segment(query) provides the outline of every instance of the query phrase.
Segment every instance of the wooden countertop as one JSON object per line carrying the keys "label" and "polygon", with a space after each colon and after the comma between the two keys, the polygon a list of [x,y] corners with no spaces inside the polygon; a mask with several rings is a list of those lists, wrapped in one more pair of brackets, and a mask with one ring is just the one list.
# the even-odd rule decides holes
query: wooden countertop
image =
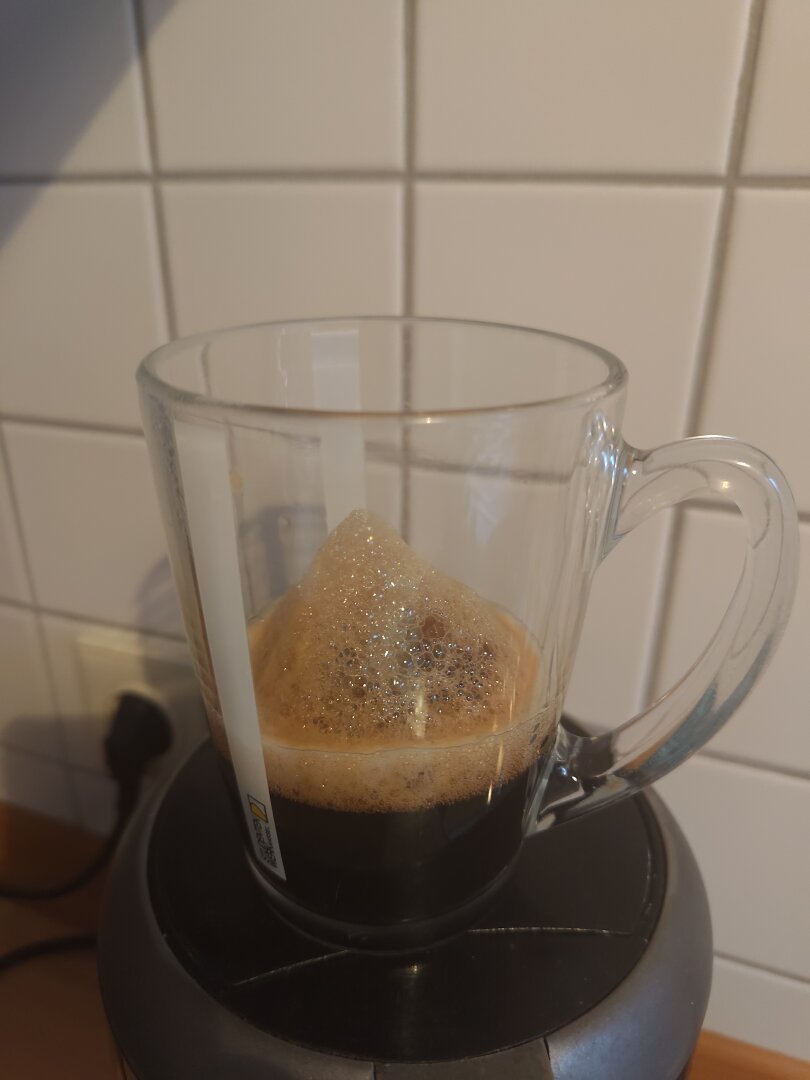
{"label": "wooden countertop", "polygon": [[[8,1080],[118,1080],[123,1076],[107,1025],[99,992],[94,951],[85,951],[35,959],[0,974],[0,1075]],[[100,838],[85,831],[0,803],[0,878],[3,883],[37,886],[65,880],[97,852]],[[78,892],[57,900],[20,903],[0,899],[0,952],[47,937],[56,937],[92,931],[96,926],[103,884],[101,877]]]}
{"label": "wooden countertop", "polygon": [[[94,953],[87,951],[35,959],[0,975],[0,1075],[11,1080],[122,1080],[123,1074],[106,1022],[98,988]],[[0,879],[5,882],[33,885],[62,881],[87,861],[98,848],[99,838],[85,831],[0,803]],[[100,878],[73,895],[58,900],[21,903],[0,900],[0,952],[38,939],[92,930],[96,924],[104,881]],[[711,1033],[703,1032],[689,1080],[810,1080],[810,1065]]]}

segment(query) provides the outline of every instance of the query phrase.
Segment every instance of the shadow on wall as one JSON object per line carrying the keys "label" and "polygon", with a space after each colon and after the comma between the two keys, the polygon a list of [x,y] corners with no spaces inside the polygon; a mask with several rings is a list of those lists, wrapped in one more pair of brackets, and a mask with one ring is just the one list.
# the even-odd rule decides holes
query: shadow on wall
{"label": "shadow on wall", "polygon": [[[132,20],[129,0],[6,0],[3,5],[0,39],[0,176],[25,180],[43,180],[57,173],[64,159],[127,71],[130,58],[118,45],[120,37],[116,30],[122,7],[128,20]],[[37,187],[25,188],[0,219],[0,247],[37,196]],[[159,26],[175,0],[151,0],[152,25]]]}
{"label": "shadow on wall", "polygon": [[175,585],[167,556],[163,557],[155,563],[147,573],[137,591],[137,625],[143,629],[143,634],[148,635],[150,631],[160,634],[178,636],[183,635],[183,627]]}
{"label": "shadow on wall", "polygon": [[[64,805],[64,774],[56,775],[53,768],[67,764],[76,809],[85,808],[81,816],[103,833],[111,828],[115,815],[116,788],[112,780],[106,781],[100,722],[88,713],[83,671],[78,646],[82,638],[98,639],[106,644],[104,630],[89,619],[72,623],[68,620],[57,620],[62,629],[54,642],[60,712],[49,715],[22,714],[5,719],[2,731],[2,745],[31,757],[31,769],[15,770],[13,754],[0,760],[0,788],[11,803],[40,806],[43,812],[59,816],[74,809]],[[111,630],[109,644],[137,652],[140,659],[139,681],[167,689],[167,662],[180,662],[187,653],[182,637],[182,626],[168,559],[164,557],[151,566],[137,592],[139,628]],[[171,686],[172,701],[184,710],[183,716],[196,714],[194,725],[171,756],[171,762],[157,767],[160,776],[172,767],[177,757],[189,751],[205,730],[201,700],[195,686],[174,681]],[[47,791],[48,784],[58,784],[58,790]]]}
{"label": "shadow on wall", "polygon": [[322,505],[305,505],[276,505],[267,507],[252,515],[243,523],[239,531],[239,541],[243,559],[242,574],[246,581],[245,602],[249,618],[258,615],[277,600],[291,585],[300,581],[308,570],[312,560],[326,539],[328,531],[325,509]]}
{"label": "shadow on wall", "polygon": [[[115,791],[113,783],[103,784],[104,766],[98,722],[83,707],[85,693],[77,643],[85,634],[84,622],[77,622],[72,637],[69,631],[58,646],[65,651],[59,663],[62,679],[71,681],[73,689],[60,687],[61,715],[15,716],[3,724],[3,744],[22,753],[37,755],[43,760],[43,783],[53,762],[68,764],[73,791],[82,806],[96,806],[91,815],[98,830],[107,831],[114,819]],[[240,545],[244,556],[245,600],[249,618],[267,608],[292,584],[300,580],[327,533],[323,506],[279,506],[266,506],[243,521],[240,528]],[[137,628],[120,631],[122,646],[139,651],[142,677],[147,684],[165,686],[167,647],[155,649],[156,642],[167,637],[176,639],[178,649],[184,654],[183,629],[175,585],[167,557],[154,562],[137,589]],[[175,748],[170,763],[159,769],[162,776],[207,731],[201,699],[195,685],[182,688],[184,710],[192,706],[198,718],[184,743]],[[31,780],[6,774],[1,785],[12,802],[27,803],[24,786]],[[39,804],[57,811],[61,796],[40,792]],[[13,769],[8,758],[0,768]]]}

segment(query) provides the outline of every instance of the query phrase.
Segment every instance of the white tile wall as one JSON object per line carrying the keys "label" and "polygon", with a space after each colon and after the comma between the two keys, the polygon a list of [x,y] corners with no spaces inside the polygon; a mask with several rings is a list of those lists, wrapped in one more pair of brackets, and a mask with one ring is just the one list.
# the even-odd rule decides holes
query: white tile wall
{"label": "white tile wall", "polygon": [[785,776],[762,769],[709,759],[701,755],[667,776],[656,785],[677,818],[695,852],[706,883],[713,920],[715,950],[720,953],[810,982],[810,905],[806,902],[810,885],[810,863],[807,858],[810,835],[810,780]]}
{"label": "white tile wall", "polygon": [[157,271],[157,252],[149,191],[145,184],[93,184],[0,187],[0,233],[6,235],[0,253],[0,399],[4,413],[50,419],[135,426],[139,421],[136,398],[132,391],[135,366],[144,354],[167,337]]}
{"label": "white tile wall", "polygon": [[810,44],[810,6],[803,0],[767,0],[755,89],[747,128],[745,149],[742,163],[746,173],[776,176],[782,174],[810,174],[810,126],[807,122],[807,103],[810,96],[810,66],[807,61]]}
{"label": "white tile wall", "polygon": [[159,158],[164,168],[205,170],[394,167],[402,164],[403,25],[401,0],[297,0],[293,3],[274,0],[174,0],[146,0],[148,51],[154,87]]}
{"label": "white tile wall", "polygon": [[3,0],[1,16],[4,31],[0,36],[0,100],[3,104],[3,136],[0,140],[0,176],[65,175],[93,171],[112,173],[144,172],[148,169],[147,142],[140,73],[134,62],[136,51],[133,13],[129,0],[72,0],[68,5],[46,0]]}
{"label": "white tile wall", "polygon": [[418,5],[418,164],[424,168],[494,170],[720,172],[723,166],[742,52],[748,4],[743,0],[686,0],[670,5],[649,4],[646,0],[578,0],[568,3],[502,0],[495,6],[488,0],[432,0]]}
{"label": "white tile wall", "polygon": [[99,629],[97,625],[73,618],[45,615],[42,619],[46,652],[52,675],[56,711],[62,723],[66,759],[69,764],[95,770],[98,774],[103,771],[103,751],[95,725],[87,714],[86,694],[77,646],[79,638],[84,634]]}
{"label": "white tile wall", "polygon": [[806,438],[806,403],[810,390],[808,346],[810,339],[810,190],[804,191],[742,191],[736,198],[728,264],[724,278],[716,340],[700,420],[701,430],[734,434],[768,450],[786,473],[802,510],[810,511],[810,473]]}
{"label": "white tile wall", "polygon": [[43,757],[0,745],[0,802],[6,802],[70,822],[77,820],[76,801],[70,781],[68,768],[61,761]]}
{"label": "white tile wall", "polygon": [[[801,540],[799,585],[793,612],[783,640],[761,680],[725,727],[709,744],[712,751],[810,777],[810,725],[806,719],[810,696],[810,671],[806,662],[810,627],[810,525],[802,524],[800,531]],[[673,602],[667,615],[659,692],[667,688],[679,674],[685,672],[714,632],[729,602],[741,570],[745,544],[744,528],[739,517],[710,511],[691,510],[687,512],[676,568]]]}
{"label": "white tile wall", "polygon": [[709,1029],[742,1041],[752,1043],[804,1060],[810,1060],[810,1027],[807,1022],[810,1011],[810,984],[765,971],[725,958],[716,958],[714,966],[712,991],[705,1024]]}
{"label": "white tile wall", "polygon": [[264,319],[365,313],[380,314],[397,312],[400,298],[400,185],[372,183],[230,183],[182,183],[166,185],[167,232],[179,332],[184,333]]}
{"label": "white tile wall", "polygon": [[[804,437],[810,342],[810,140],[806,118],[810,21],[805,0],[685,0],[681,4],[539,0],[237,0],[75,0],[69,8],[46,0],[0,0],[0,417],[23,534],[21,546],[5,473],[0,467],[0,579],[3,689],[0,796],[101,829],[109,825],[110,785],[91,761],[72,693],[71,638],[83,618],[172,633],[180,628],[143,443],[125,430],[139,424],[131,375],[138,357],[170,334],[263,317],[407,310],[527,322],[591,338],[619,353],[632,371],[626,436],[642,446],[713,428],[761,442],[787,470],[804,512],[803,548],[810,521],[810,475]],[[701,756],[661,785],[692,838],[711,891],[719,958],[708,1023],[730,1034],[808,1058],[808,886],[807,599],[806,578],[781,655],[710,753],[737,761]],[[733,518],[697,510],[678,534],[672,609],[659,620],[655,601],[671,578],[665,519],[650,523],[611,554],[597,576],[568,707],[589,719],[617,721],[637,706],[659,652],[661,683],[680,672],[718,614],[732,569]],[[147,64],[136,58],[139,25]],[[20,715],[42,720],[23,729]]]}
{"label": "white tile wall", "polygon": [[46,755],[61,745],[61,735],[50,686],[50,681],[35,612],[0,605],[0,724],[0,745]]}
{"label": "white tile wall", "polygon": [[645,681],[654,640],[655,620],[664,567],[665,539],[671,523],[667,514],[660,514],[627,535],[599,567],[594,578],[565,707],[570,716],[593,728],[615,727],[631,718],[644,703]]}
{"label": "white tile wall", "polygon": [[23,551],[18,533],[5,455],[0,446],[0,598],[24,602],[30,600],[30,590],[24,560]]}
{"label": "white tile wall", "polygon": [[122,624],[171,632],[180,630],[180,616],[165,555],[164,537],[150,476],[145,445],[141,437],[62,430],[58,428],[6,424],[5,433],[37,598],[43,606]]}
{"label": "white tile wall", "polygon": [[417,313],[468,317],[538,326],[596,342],[621,356],[631,370],[626,435],[635,445],[652,446],[682,435],[705,291],[718,203],[717,191],[583,185],[440,183],[419,184],[416,199],[415,249],[416,271],[415,305]]}
{"label": "white tile wall", "polygon": [[[410,541],[420,555],[447,574],[453,575],[529,624],[543,606],[543,592],[549,588],[549,577],[544,573],[543,556],[552,548],[552,529],[543,534],[543,495],[515,481],[485,477],[460,478],[457,474],[414,469],[411,479]],[[586,611],[581,640],[565,706],[570,716],[593,727],[613,727],[629,719],[640,707],[663,568],[663,542],[668,520],[662,515],[634,531],[616,547],[596,573]],[[509,521],[498,528],[497,507],[508,507]],[[463,534],[475,532],[479,539],[476,546],[463,547]],[[446,522],[440,538],[436,534],[435,521]]]}
{"label": "white tile wall", "polygon": [[[419,554],[442,572],[456,577],[491,601],[504,607],[528,624],[537,609],[537,579],[544,573],[540,564],[540,550],[544,541],[538,537],[537,520],[543,508],[543,493],[507,477],[474,476],[462,477],[457,474],[414,468],[411,473],[410,542]],[[534,580],[530,576],[533,563],[537,564],[538,575]],[[463,542],[467,536],[476,538],[465,547]],[[436,528],[437,520],[442,522],[441,531]]]}
{"label": "white tile wall", "polygon": [[[79,769],[103,772],[103,749],[100,744],[96,722],[88,716],[86,687],[78,649],[80,639],[101,635],[105,629],[97,624],[73,617],[68,618],[49,614],[42,617],[45,648],[52,678],[56,713],[61,721],[66,761]],[[134,650],[138,648],[153,656],[160,655],[160,646],[165,647],[165,638],[140,631],[116,631],[116,647]]]}

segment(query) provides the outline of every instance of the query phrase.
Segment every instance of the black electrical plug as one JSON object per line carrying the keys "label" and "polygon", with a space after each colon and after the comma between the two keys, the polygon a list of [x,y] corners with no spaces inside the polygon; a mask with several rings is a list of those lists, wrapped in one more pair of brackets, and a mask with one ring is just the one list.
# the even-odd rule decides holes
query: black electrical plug
{"label": "black electrical plug", "polygon": [[[115,826],[95,857],[79,872],[66,882],[45,888],[30,888],[0,885],[0,897],[20,901],[55,899],[79,889],[97,875],[110,860],[137,803],[142,778],[149,763],[169,748],[172,742],[171,726],[165,711],[151,698],[135,692],[125,692],[118,700],[104,744],[105,756],[109,772],[118,783],[118,806]],[[80,934],[67,937],[45,939],[0,954],[0,973],[32,959],[51,954],[94,947],[96,942],[95,934]]]}
{"label": "black electrical plug", "polygon": [[117,823],[113,835],[115,844],[137,804],[142,778],[150,762],[168,749],[172,742],[171,726],[164,709],[148,696],[128,690],[120,696],[104,745],[105,758],[109,773],[118,783]]}
{"label": "black electrical plug", "polygon": [[115,826],[92,861],[71,879],[58,885],[42,888],[28,888],[0,884],[0,898],[24,900],[54,899],[75,891],[94,877],[109,861],[137,803],[142,778],[149,763],[172,745],[172,729],[165,711],[154,701],[145,695],[132,691],[123,693],[117,703],[104,744],[106,762],[111,775],[118,785],[118,806]]}
{"label": "black electrical plug", "polygon": [[104,744],[105,758],[109,772],[122,788],[135,789],[136,796],[144,772],[151,761],[168,750],[172,742],[172,729],[165,711],[150,697],[128,690],[120,697]]}

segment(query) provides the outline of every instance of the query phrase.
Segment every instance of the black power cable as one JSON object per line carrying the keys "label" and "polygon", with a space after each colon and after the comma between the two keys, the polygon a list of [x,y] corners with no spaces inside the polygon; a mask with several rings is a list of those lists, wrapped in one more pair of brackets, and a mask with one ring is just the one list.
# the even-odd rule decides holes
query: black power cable
{"label": "black power cable", "polygon": [[[89,882],[108,864],[137,805],[143,775],[149,763],[168,749],[172,741],[171,725],[163,709],[150,699],[137,693],[127,692],[119,699],[104,746],[108,770],[118,784],[117,814],[114,828],[90,862],[67,881],[44,887],[31,887],[0,883],[0,898],[22,901],[57,899],[79,889]],[[0,972],[33,958],[54,953],[94,947],[96,939],[94,934],[82,934],[67,937],[47,939],[29,944],[0,955]]]}
{"label": "black power cable", "polygon": [[31,959],[41,956],[80,950],[88,948],[96,948],[96,934],[89,933],[63,937],[41,940],[8,951],[0,956],[0,973]]}
{"label": "black power cable", "polygon": [[136,804],[139,792],[139,782],[119,782],[118,803],[116,819],[112,832],[105,838],[98,852],[85,867],[68,880],[51,886],[37,887],[18,886],[11,884],[0,885],[0,898],[24,901],[57,899],[81,888],[91,880],[107,865],[130,818]]}

